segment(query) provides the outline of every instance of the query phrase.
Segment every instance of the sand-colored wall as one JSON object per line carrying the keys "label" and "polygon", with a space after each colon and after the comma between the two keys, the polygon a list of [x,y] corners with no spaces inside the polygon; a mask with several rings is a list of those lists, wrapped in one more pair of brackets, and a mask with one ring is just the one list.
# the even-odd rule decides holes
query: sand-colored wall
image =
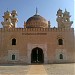
{"label": "sand-colored wall", "polygon": [[[31,44],[32,46],[32,44],[36,45],[34,44],[39,44],[38,46],[40,47],[39,45],[42,44],[46,45],[47,47],[46,46],[47,50],[47,63],[53,63],[68,62],[74,62],[74,58],[73,60],[74,56],[74,30],[72,29],[65,29],[49,28],[32,28],[28,29],[24,28],[16,28],[14,29],[0,29],[0,64],[1,62],[4,63],[28,63],[28,45]],[[64,43],[64,44],[60,46],[59,44],[58,46],[58,40],[59,38],[63,39]],[[14,54],[16,55],[16,61],[12,61],[11,59],[11,55]],[[61,60],[59,58],[59,54],[63,53],[61,54],[63,54],[64,58],[65,59]],[[16,45],[12,45],[12,39],[15,38],[16,40]],[[37,45],[35,46],[37,47]]]}

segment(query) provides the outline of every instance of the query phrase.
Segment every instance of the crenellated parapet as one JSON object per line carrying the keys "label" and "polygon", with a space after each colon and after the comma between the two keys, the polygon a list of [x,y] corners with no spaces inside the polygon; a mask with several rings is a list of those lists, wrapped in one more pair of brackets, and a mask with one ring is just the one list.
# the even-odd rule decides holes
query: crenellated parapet
{"label": "crenellated parapet", "polygon": [[73,31],[74,33],[74,28],[68,28],[70,29],[62,28],[0,28],[0,32],[35,32],[33,33],[38,32],[62,32]]}

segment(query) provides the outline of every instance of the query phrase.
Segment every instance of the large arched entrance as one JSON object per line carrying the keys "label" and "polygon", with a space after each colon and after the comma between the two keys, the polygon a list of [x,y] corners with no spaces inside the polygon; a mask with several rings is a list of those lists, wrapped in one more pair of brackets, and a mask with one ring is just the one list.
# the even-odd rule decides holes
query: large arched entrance
{"label": "large arched entrance", "polygon": [[44,57],[43,50],[41,48],[35,47],[37,48],[32,49],[31,56],[31,63],[44,63]]}

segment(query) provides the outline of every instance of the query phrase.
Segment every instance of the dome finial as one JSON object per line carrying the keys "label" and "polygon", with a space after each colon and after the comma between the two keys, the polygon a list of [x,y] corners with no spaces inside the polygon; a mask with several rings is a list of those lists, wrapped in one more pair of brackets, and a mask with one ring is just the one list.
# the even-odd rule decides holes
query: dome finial
{"label": "dome finial", "polygon": [[65,7],[65,13],[67,11]]}
{"label": "dome finial", "polygon": [[36,16],[38,14],[38,10],[36,6]]}
{"label": "dome finial", "polygon": [[9,12],[8,8],[7,7],[7,12]]}

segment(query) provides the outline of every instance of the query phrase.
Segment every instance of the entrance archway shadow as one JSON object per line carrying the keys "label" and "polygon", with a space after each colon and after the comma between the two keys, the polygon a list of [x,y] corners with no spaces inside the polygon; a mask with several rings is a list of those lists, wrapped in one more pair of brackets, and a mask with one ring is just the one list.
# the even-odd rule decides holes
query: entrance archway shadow
{"label": "entrance archway shadow", "polygon": [[35,48],[33,48],[31,54],[31,63],[36,63],[40,64],[44,63],[44,57],[43,50],[41,48],[37,47]]}

